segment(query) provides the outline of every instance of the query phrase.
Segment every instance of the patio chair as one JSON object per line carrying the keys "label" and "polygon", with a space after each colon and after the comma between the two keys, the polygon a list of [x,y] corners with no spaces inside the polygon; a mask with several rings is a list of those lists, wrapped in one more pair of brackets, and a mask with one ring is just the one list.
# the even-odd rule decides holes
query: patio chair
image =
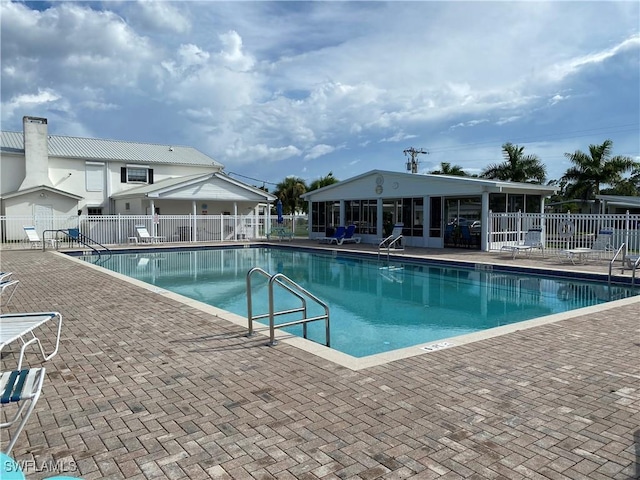
{"label": "patio chair", "polygon": [[402,223],[396,223],[392,231],[391,235],[381,240],[379,244],[379,248],[394,248],[400,250],[404,249],[402,242],[403,237],[402,232],[403,232],[404,224]]}
{"label": "patio chair", "polygon": [[344,236],[336,242],[339,246],[345,243],[361,243],[361,237],[353,237],[356,229],[356,225],[352,224],[346,228]]}
{"label": "patio chair", "polygon": [[[7,306],[11,300],[19,284],[19,280],[5,280],[0,282],[0,306]],[[11,292],[8,298],[4,301],[5,294],[5,290],[9,290],[9,288]]]}
{"label": "patio chair", "polygon": [[165,240],[165,236],[154,236],[149,233],[145,225],[136,225],[135,227],[139,238],[141,242],[146,243],[157,243]]}
{"label": "patio chair", "polygon": [[527,256],[530,256],[531,251],[534,249],[540,249],[544,257],[544,245],[542,241],[542,233],[540,229],[530,229],[525,234],[524,240],[523,244],[511,245],[505,245],[501,247],[501,251],[506,251],[511,253],[514,260],[520,252],[527,252]]}
{"label": "patio chair", "polygon": [[[27,236],[27,240],[30,244],[31,248],[42,248],[43,244],[36,230],[35,226],[22,226]],[[57,239],[48,239],[46,243],[50,244],[53,248],[57,248]]]}
{"label": "patio chair", "polygon": [[627,255],[625,259],[626,265],[627,263],[628,268],[633,270],[635,266],[636,269],[640,267],[640,255]]}
{"label": "patio chair", "polygon": [[[62,324],[62,315],[58,312],[38,312],[34,313],[22,313],[0,314],[0,354],[4,347],[17,340],[22,341],[17,368],[20,369],[23,361],[26,347],[35,342],[38,346],[44,362],[47,361],[57,353],[59,346]],[[56,337],[53,342],[54,346],[47,354],[40,339],[34,332],[46,323],[54,320],[58,322],[56,332]],[[50,329],[44,329],[45,332]]]}
{"label": "patio chair", "polygon": [[590,256],[597,259],[606,258],[607,254],[612,254],[615,249],[613,243],[613,230],[608,229],[600,230],[595,240],[591,246]]}
{"label": "patio chair", "polygon": [[17,410],[12,418],[7,412],[6,417],[7,421],[0,424],[0,428],[9,428],[19,421],[18,425],[12,435],[7,447],[3,452],[8,455],[16,442],[19,435],[23,429],[30,416],[41,393],[45,375],[45,368],[33,368],[31,369],[17,370],[6,372],[2,372],[0,376],[0,402],[5,410],[5,405],[12,403],[17,404]]}
{"label": "patio chair", "polygon": [[5,281],[9,280],[13,273],[14,272],[0,272],[0,281]]}
{"label": "patio chair", "polygon": [[334,242],[335,241],[338,245],[338,241],[345,237],[346,231],[346,227],[342,226],[338,226],[335,231],[333,235],[327,237],[319,238],[319,243],[325,243],[330,244]]}

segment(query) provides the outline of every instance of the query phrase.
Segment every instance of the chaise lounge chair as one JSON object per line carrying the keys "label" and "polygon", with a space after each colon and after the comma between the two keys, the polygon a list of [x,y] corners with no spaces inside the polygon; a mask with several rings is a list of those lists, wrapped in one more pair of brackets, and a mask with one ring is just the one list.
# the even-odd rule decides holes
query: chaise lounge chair
{"label": "chaise lounge chair", "polygon": [[[22,226],[27,236],[27,240],[30,244],[31,248],[40,248],[44,245],[38,234],[34,226]],[[57,239],[48,239],[46,243],[50,244],[53,248],[57,248]]]}
{"label": "chaise lounge chair", "polygon": [[331,244],[336,241],[336,244],[343,239],[346,233],[346,228],[343,226],[338,226],[332,236],[320,238],[318,239],[320,244],[321,243]]}
{"label": "chaise lounge chair", "polygon": [[542,241],[542,233],[540,229],[530,229],[525,233],[524,242],[523,244],[511,245],[505,245],[501,247],[501,251],[507,251],[511,253],[514,260],[518,254],[523,251],[527,252],[528,257],[533,249],[540,249],[544,257],[544,245]]}
{"label": "chaise lounge chair", "polygon": [[[0,401],[4,411],[7,404],[13,403],[17,404],[17,410],[11,419],[8,413],[6,417],[7,421],[0,424],[0,428],[6,428],[10,427],[20,420],[19,424],[13,434],[4,453],[8,455],[16,442],[19,435],[23,429],[30,416],[41,393],[45,375],[45,368],[31,368],[33,369],[18,370],[0,373]],[[4,473],[0,477],[4,478]]]}
{"label": "chaise lounge chair", "polygon": [[361,242],[361,237],[353,237],[356,229],[356,225],[352,224],[346,228],[344,236],[336,242],[339,246],[345,243],[357,243],[357,244]]}
{"label": "chaise lounge chair", "polygon": [[[7,306],[11,300],[19,284],[19,280],[2,280],[0,283],[0,306]],[[6,289],[11,289],[11,292],[9,296],[5,301],[1,300],[5,295],[4,293]]]}
{"label": "chaise lounge chair", "polygon": [[392,231],[391,235],[381,240],[379,244],[379,249],[384,248],[388,249],[393,248],[399,250],[404,250],[403,242],[403,238],[402,231],[403,233],[404,223],[396,223]]}
{"label": "chaise lounge chair", "polygon": [[[0,354],[4,347],[17,340],[21,340],[22,344],[19,356],[17,368],[21,369],[26,347],[33,343],[37,343],[43,358],[43,361],[47,361],[57,353],[59,346],[62,324],[62,315],[57,312],[39,312],[35,313],[24,313],[0,314]],[[56,336],[53,349],[47,353],[44,348],[40,339],[36,336],[35,331],[46,323],[53,320],[57,320]]]}
{"label": "chaise lounge chair", "polygon": [[135,227],[139,238],[141,242],[146,243],[157,243],[165,240],[165,236],[154,236],[149,233],[145,225],[136,225]]}

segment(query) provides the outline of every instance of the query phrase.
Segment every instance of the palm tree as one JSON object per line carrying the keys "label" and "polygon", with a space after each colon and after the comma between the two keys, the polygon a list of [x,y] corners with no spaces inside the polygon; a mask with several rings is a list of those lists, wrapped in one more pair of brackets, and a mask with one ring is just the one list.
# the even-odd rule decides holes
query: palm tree
{"label": "palm tree", "polygon": [[308,190],[305,182],[303,179],[295,177],[286,177],[282,182],[278,183],[273,194],[281,200],[283,204],[283,214],[295,214],[296,211],[306,211],[306,203],[301,200],[300,196]]}
{"label": "palm tree", "polygon": [[441,162],[440,169],[437,169],[430,172],[432,174],[452,175],[457,176],[467,176],[467,174],[460,165],[452,165],[448,162]]}
{"label": "palm tree", "polygon": [[640,164],[627,156],[619,156],[611,157],[613,142],[609,139],[600,145],[589,145],[589,155],[577,149],[574,153],[564,153],[573,165],[568,169],[562,179],[567,182],[566,196],[588,200],[593,199],[600,194],[601,186],[605,184],[613,186],[618,184],[625,185],[623,175],[628,172],[640,168]]}
{"label": "palm tree", "polygon": [[327,176],[319,178],[311,182],[307,191],[311,191],[316,190],[320,188],[334,184],[340,181],[334,177],[331,171]]}
{"label": "palm tree", "polygon": [[546,168],[537,155],[523,155],[524,147],[519,146],[511,143],[506,143],[502,145],[503,154],[505,161],[500,164],[492,164],[483,170],[480,176],[484,178],[491,178],[506,181],[521,182],[525,182],[541,184],[545,181],[546,175]]}

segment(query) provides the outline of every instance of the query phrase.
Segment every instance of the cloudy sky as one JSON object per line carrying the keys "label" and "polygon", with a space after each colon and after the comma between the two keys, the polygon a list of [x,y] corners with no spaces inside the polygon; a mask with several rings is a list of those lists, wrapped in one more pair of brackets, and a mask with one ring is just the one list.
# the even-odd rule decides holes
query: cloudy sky
{"label": "cloudy sky", "polygon": [[419,156],[421,172],[427,173],[447,161],[475,174],[491,163],[501,162],[501,144],[510,142],[525,146],[525,153],[537,154],[547,166],[549,179],[561,177],[569,165],[564,154],[612,139],[615,153],[640,158],[640,2],[612,2],[357,2],[238,2],[153,1],[63,2],[6,2],[1,1],[1,130],[21,131],[23,115],[48,117],[50,134],[193,146],[225,165],[225,170],[252,184],[279,181],[291,174],[311,181],[332,172],[340,180],[374,169],[405,171],[405,149],[412,147],[430,152]]}

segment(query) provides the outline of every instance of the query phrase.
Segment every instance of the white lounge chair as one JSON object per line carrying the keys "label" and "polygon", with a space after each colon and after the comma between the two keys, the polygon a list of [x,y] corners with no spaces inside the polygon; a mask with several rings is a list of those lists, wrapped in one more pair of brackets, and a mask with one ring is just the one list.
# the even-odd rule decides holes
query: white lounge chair
{"label": "white lounge chair", "polygon": [[[62,315],[58,312],[38,312],[34,313],[22,313],[0,314],[0,354],[4,347],[17,340],[21,340],[22,344],[19,356],[17,368],[20,370],[24,356],[26,347],[33,343],[37,343],[43,358],[43,361],[47,361],[57,353],[59,346],[62,324]],[[41,326],[48,322],[55,320],[58,322],[53,349],[47,353],[45,350],[41,341],[36,335],[35,331]]]}
{"label": "white lounge chair", "polygon": [[136,225],[136,230],[138,235],[141,242],[150,243],[155,243],[166,240],[164,236],[154,236],[149,233],[145,225]]}
{"label": "white lounge chair", "polygon": [[404,223],[396,223],[392,231],[391,235],[379,241],[379,248],[393,248],[399,250],[404,250],[403,242],[403,238],[402,231],[403,233]]}
{"label": "white lounge chair", "polygon": [[[31,248],[42,248],[43,244],[34,226],[22,226],[27,236],[27,240],[30,244]],[[49,244],[54,248],[58,247],[57,246],[57,239],[48,239],[47,242]]]}
{"label": "white lounge chair", "polygon": [[615,249],[613,243],[613,230],[608,229],[600,230],[595,240],[589,249],[591,249],[590,256],[597,259],[606,258],[607,254],[612,255]]}
{"label": "white lounge chair", "polygon": [[[19,280],[4,280],[0,282],[0,306],[7,306],[12,298],[19,284]],[[9,290],[9,288],[11,292],[6,300],[4,300],[5,296],[5,290]]]}
{"label": "white lounge chair", "polygon": [[6,422],[0,424],[0,428],[8,428],[19,421],[18,425],[12,435],[7,447],[4,452],[7,456],[15,444],[19,435],[23,429],[30,416],[41,393],[45,375],[45,368],[33,368],[31,369],[19,370],[0,373],[0,397],[3,409],[6,411],[6,405],[13,403],[17,404],[17,410],[12,417],[7,413]]}
{"label": "white lounge chair", "polygon": [[544,257],[544,245],[542,241],[542,233],[540,229],[530,229],[525,234],[524,241],[522,244],[512,245],[505,245],[501,247],[501,251],[506,251],[511,253],[514,260],[519,252],[527,252],[528,257],[533,249],[540,249]]}

